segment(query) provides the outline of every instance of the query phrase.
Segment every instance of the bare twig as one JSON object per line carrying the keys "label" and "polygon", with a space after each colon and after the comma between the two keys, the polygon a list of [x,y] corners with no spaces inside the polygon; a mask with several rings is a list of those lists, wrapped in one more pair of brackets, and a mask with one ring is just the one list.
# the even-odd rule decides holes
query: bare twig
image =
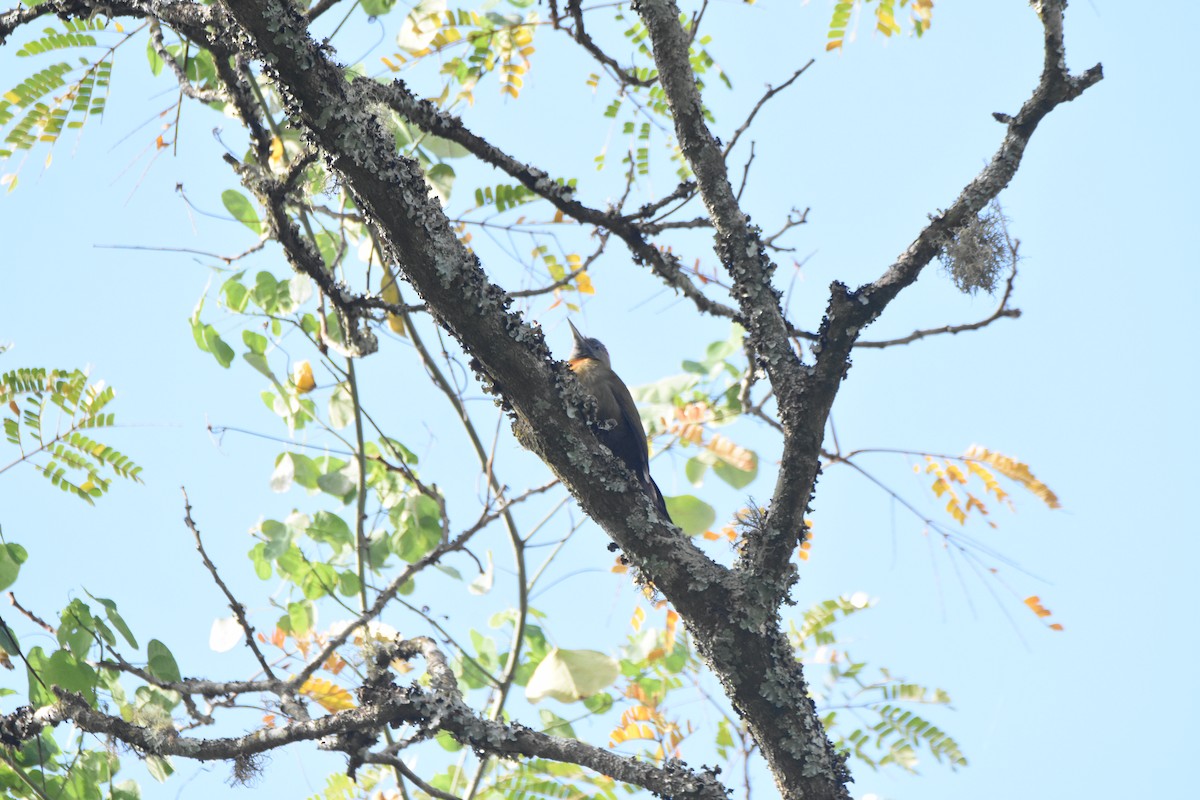
{"label": "bare twig", "polygon": [[9,591],[7,594],[10,604],[14,606],[19,612],[35,624],[52,635],[56,635],[56,629],[31,611],[23,607],[17,600],[13,592]]}
{"label": "bare twig", "polygon": [[273,682],[277,680],[269,663],[259,648],[253,634],[254,630],[247,620],[244,607],[236,598],[220,576],[215,565],[209,557],[203,545],[200,532],[191,515],[192,508],[185,489],[181,489],[185,504],[185,524],[192,533],[199,553],[205,566],[210,573],[214,581],[225,596],[243,633],[247,645],[255,656],[268,679]]}
{"label": "bare twig", "polygon": [[158,19],[151,17],[149,21],[150,31],[150,42],[157,56],[168,65],[175,77],[182,92],[187,96],[205,103],[221,102],[227,99],[223,92],[212,90],[202,90],[195,87],[188,78],[184,66],[180,65],[166,47],[164,40],[161,26]]}
{"label": "bare twig", "polygon": [[568,0],[567,11],[571,16],[574,24],[570,31],[573,38],[598,61],[610,70],[619,83],[623,85],[629,85],[643,87],[650,86],[657,82],[657,76],[651,76],[645,79],[639,78],[630,71],[620,66],[618,62],[603,51],[585,31],[581,4],[581,0]]}
{"label": "bare twig", "polygon": [[757,102],[742,125],[734,133],[723,150],[723,154],[726,158],[737,143],[743,133],[749,129],[754,119],[765,104],[773,97],[787,88],[793,83],[810,67],[815,63],[815,59],[810,59],[807,63],[793,73],[791,77],[777,87],[768,87],[767,91]]}

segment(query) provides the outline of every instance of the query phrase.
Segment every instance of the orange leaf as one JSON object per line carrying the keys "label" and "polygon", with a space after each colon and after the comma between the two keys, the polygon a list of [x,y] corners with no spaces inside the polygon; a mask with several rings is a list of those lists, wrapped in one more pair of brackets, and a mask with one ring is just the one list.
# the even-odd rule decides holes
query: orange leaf
{"label": "orange leaf", "polygon": [[645,611],[639,606],[635,608],[630,622],[631,626],[634,630],[640,630],[645,618]]}
{"label": "orange leaf", "polygon": [[1051,616],[1051,612],[1042,605],[1039,597],[1035,595],[1029,597],[1024,600],[1024,603],[1040,618]]}
{"label": "orange leaf", "polygon": [[312,390],[316,386],[310,362],[306,360],[296,362],[293,368],[293,382],[298,393],[303,394]]}

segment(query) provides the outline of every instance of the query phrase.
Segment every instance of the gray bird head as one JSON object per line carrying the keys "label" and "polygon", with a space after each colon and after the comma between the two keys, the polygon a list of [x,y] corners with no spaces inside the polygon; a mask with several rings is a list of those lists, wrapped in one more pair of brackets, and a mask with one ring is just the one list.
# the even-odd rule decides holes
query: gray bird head
{"label": "gray bird head", "polygon": [[569,319],[568,321],[574,337],[573,349],[568,359],[572,360],[586,358],[596,359],[611,369],[610,357],[606,347],[597,339],[583,336]]}

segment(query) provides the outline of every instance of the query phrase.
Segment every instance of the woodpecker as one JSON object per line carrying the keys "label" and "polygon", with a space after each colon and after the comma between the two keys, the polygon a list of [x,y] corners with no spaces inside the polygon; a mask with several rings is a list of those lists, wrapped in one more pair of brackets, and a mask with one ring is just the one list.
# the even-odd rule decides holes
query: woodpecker
{"label": "woodpecker", "polygon": [[600,441],[625,463],[650,495],[659,513],[670,521],[662,493],[650,474],[647,438],[630,391],[611,368],[611,360],[607,349],[598,339],[584,337],[568,319],[574,338],[573,348],[567,363],[586,391],[593,395],[597,402],[597,417],[602,426],[596,431]]}

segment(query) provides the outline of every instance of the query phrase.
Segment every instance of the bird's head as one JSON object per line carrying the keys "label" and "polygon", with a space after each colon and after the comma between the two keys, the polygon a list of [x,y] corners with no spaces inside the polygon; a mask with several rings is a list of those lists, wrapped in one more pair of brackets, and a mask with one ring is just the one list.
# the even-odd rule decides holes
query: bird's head
{"label": "bird's head", "polygon": [[597,339],[583,336],[569,319],[568,322],[574,337],[573,349],[568,359],[572,361],[579,359],[595,359],[611,369],[610,357],[606,347]]}

